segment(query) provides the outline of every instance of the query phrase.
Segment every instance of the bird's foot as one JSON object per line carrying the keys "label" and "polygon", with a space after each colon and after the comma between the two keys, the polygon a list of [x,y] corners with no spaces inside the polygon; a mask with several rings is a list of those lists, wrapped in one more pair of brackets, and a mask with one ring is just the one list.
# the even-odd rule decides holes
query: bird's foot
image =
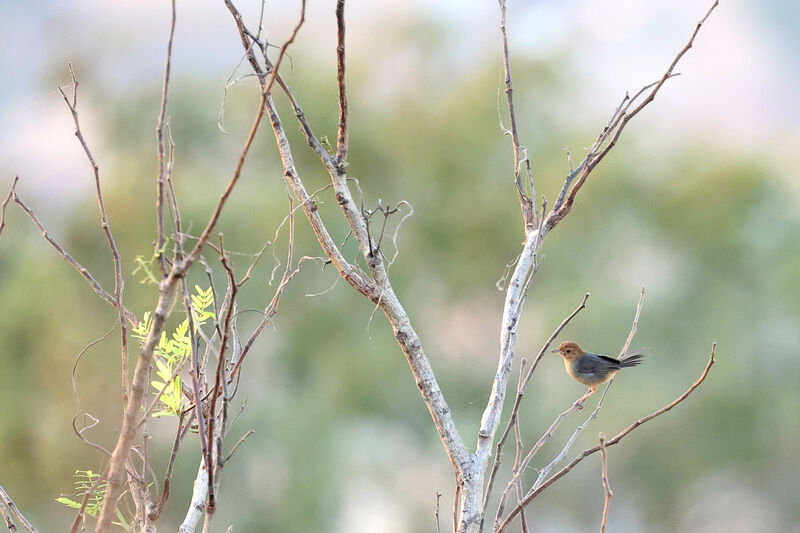
{"label": "bird's foot", "polygon": [[581,410],[584,406],[585,400],[595,393],[597,389],[596,388],[594,389],[590,389],[580,398],[575,402],[574,406],[577,410]]}

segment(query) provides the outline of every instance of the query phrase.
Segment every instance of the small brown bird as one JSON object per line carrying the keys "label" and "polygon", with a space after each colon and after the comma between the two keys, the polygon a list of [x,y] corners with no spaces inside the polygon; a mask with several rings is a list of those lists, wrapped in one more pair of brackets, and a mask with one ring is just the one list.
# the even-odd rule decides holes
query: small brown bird
{"label": "small brown bird", "polygon": [[563,357],[566,370],[569,375],[579,382],[589,386],[589,391],[577,402],[581,402],[597,391],[597,386],[612,379],[621,368],[637,366],[642,362],[643,352],[638,350],[623,355],[619,360],[611,357],[586,352],[575,342],[567,341],[560,344],[559,348],[551,351],[554,353],[558,353]]}

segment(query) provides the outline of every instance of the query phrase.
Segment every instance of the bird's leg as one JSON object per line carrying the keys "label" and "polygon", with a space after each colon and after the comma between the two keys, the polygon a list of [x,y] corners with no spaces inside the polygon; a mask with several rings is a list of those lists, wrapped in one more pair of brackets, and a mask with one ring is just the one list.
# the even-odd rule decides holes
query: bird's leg
{"label": "bird's leg", "polygon": [[582,409],[583,407],[584,402],[586,399],[597,391],[597,387],[593,386],[588,389],[588,390],[582,397],[578,399],[575,403],[578,409]]}

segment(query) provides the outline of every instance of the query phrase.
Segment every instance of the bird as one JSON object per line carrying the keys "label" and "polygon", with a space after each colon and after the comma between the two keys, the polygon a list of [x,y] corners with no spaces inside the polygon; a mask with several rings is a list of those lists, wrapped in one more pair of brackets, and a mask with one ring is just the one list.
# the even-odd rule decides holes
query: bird
{"label": "bird", "polygon": [[576,342],[566,341],[560,344],[558,348],[551,351],[562,355],[567,373],[578,382],[589,386],[587,393],[575,403],[581,405],[584,400],[596,392],[597,386],[612,379],[621,368],[632,367],[641,364],[643,356],[643,350],[636,350],[625,354],[618,359],[603,355],[585,352]]}

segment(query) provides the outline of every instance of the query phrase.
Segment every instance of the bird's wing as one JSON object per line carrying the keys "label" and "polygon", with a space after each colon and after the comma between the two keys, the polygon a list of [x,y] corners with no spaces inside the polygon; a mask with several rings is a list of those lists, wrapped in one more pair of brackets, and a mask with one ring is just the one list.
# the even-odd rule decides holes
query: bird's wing
{"label": "bird's wing", "polygon": [[610,357],[591,353],[587,353],[578,360],[577,371],[580,373],[586,373],[588,374],[600,372],[607,372],[613,370],[618,370],[621,366],[619,361]]}

